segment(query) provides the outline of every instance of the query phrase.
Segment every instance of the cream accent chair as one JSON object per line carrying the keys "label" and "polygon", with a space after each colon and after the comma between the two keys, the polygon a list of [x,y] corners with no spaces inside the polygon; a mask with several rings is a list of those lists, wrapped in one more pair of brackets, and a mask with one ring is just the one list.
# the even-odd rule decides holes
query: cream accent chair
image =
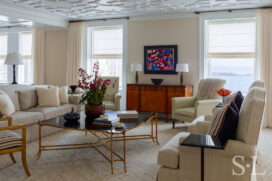
{"label": "cream accent chair", "polygon": [[198,91],[195,97],[176,97],[172,98],[172,119],[179,120],[183,122],[191,122],[197,117],[203,115],[210,115],[212,112],[212,110],[215,106],[217,104],[221,101],[221,97],[216,93],[217,90],[224,87],[225,83],[225,80],[217,79],[202,79],[199,84],[198,89]]}
{"label": "cream accent chair", "polygon": [[106,91],[106,95],[103,101],[107,110],[114,110],[119,111],[120,109],[120,105],[121,95],[119,93],[119,77],[102,77],[103,80],[109,79],[111,80],[109,85]]}
{"label": "cream accent chair", "polygon": [[[264,88],[264,82],[260,80],[254,80],[256,81],[252,82],[248,89],[249,92],[251,88],[256,87]],[[205,115],[204,118],[205,121],[211,121],[212,117],[212,115]],[[201,119],[198,119],[194,120],[194,124],[196,121],[203,121]],[[216,109],[216,107],[214,107],[212,114],[213,114]]]}
{"label": "cream accent chair", "polygon": [[[258,141],[260,133],[265,102],[265,89],[257,87],[253,87],[248,93],[243,102],[240,112],[236,140],[230,140],[228,141],[224,150],[209,149],[205,147],[204,160],[204,165],[205,167],[204,172],[205,180],[210,181],[251,181],[256,179],[254,175],[254,169],[256,165],[257,149]],[[162,166],[158,170],[157,181],[199,181],[201,172],[200,161],[200,148],[187,146],[179,146],[182,142],[190,133],[183,132],[174,137],[165,145],[160,150],[158,156],[158,164]],[[199,121],[193,126],[189,126],[189,132],[196,134],[207,134],[210,122],[204,121]],[[236,159],[235,161],[244,166],[245,170],[244,174],[240,175],[233,175],[233,170],[239,174],[242,170],[238,166],[233,164],[233,158],[236,156],[242,156]],[[202,119],[202,116],[196,119]],[[251,167],[246,167],[247,164]]]}

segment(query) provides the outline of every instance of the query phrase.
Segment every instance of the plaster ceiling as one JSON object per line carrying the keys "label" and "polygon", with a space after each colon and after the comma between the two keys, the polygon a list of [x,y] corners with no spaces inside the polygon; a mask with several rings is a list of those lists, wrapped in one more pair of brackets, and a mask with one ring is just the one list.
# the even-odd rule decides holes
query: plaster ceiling
{"label": "plaster ceiling", "polygon": [[30,21],[27,21],[22,19],[10,18],[9,17],[0,15],[0,28],[5,27],[5,28],[10,27],[8,28],[15,27],[30,27],[34,24]]}
{"label": "plaster ceiling", "polygon": [[131,16],[144,15],[167,13],[177,13],[184,12],[182,13],[197,11],[209,10],[241,8],[256,7],[268,5],[272,5],[272,0],[2,0],[8,3],[21,7],[31,8],[45,12],[53,14],[62,16],[70,20],[77,19],[95,19],[111,17]]}

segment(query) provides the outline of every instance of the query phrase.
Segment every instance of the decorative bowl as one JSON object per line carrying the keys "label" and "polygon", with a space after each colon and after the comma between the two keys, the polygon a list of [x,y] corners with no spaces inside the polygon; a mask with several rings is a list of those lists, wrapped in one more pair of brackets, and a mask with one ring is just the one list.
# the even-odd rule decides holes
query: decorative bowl
{"label": "decorative bowl", "polygon": [[155,85],[160,85],[163,81],[163,79],[153,79],[155,78],[151,79],[152,83]]}
{"label": "decorative bowl", "polygon": [[76,112],[74,112],[74,108],[73,107],[71,112],[64,115],[64,119],[68,122],[77,122],[80,118],[80,114]]}
{"label": "decorative bowl", "polygon": [[70,87],[72,91],[72,93],[75,93],[76,89],[77,89],[77,85],[70,85]]}

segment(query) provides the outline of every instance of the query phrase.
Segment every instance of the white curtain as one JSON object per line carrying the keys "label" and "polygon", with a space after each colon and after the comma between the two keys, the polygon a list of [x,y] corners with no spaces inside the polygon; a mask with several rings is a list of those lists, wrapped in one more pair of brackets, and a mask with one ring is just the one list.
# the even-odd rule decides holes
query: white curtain
{"label": "white curtain", "polygon": [[271,97],[272,83],[271,85],[272,77],[272,9],[259,9],[257,12],[257,60],[260,72],[260,78],[265,82],[266,96],[266,104],[264,114],[264,126],[272,128],[272,112],[271,107],[272,109],[271,102],[272,104]]}
{"label": "white curtain", "polygon": [[40,28],[33,28],[32,33],[32,38],[33,44],[32,48],[33,56],[33,83],[36,84],[44,84],[45,78],[45,41],[46,34],[44,29]]}
{"label": "white curtain", "polygon": [[78,22],[76,23],[70,23],[69,26],[68,38],[67,57],[67,85],[72,85],[77,84],[78,78],[78,69],[81,67],[85,68],[87,52],[87,23],[85,22]]}

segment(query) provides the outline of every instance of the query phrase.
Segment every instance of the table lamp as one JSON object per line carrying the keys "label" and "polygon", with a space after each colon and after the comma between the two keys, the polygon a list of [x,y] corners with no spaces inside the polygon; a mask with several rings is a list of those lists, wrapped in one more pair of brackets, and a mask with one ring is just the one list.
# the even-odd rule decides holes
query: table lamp
{"label": "table lamp", "polygon": [[142,64],[131,64],[131,71],[136,71],[135,81],[137,85],[138,83],[138,71],[142,71]]}
{"label": "table lamp", "polygon": [[188,64],[182,64],[178,63],[176,66],[176,72],[181,72],[180,77],[180,85],[181,85],[185,84],[183,82],[183,72],[189,72],[189,68]]}
{"label": "table lamp", "polygon": [[14,53],[9,53],[6,57],[4,64],[9,65],[13,65],[13,80],[12,84],[17,84],[16,79],[16,65],[21,65],[25,64],[23,62],[20,54],[16,53],[12,52]]}

